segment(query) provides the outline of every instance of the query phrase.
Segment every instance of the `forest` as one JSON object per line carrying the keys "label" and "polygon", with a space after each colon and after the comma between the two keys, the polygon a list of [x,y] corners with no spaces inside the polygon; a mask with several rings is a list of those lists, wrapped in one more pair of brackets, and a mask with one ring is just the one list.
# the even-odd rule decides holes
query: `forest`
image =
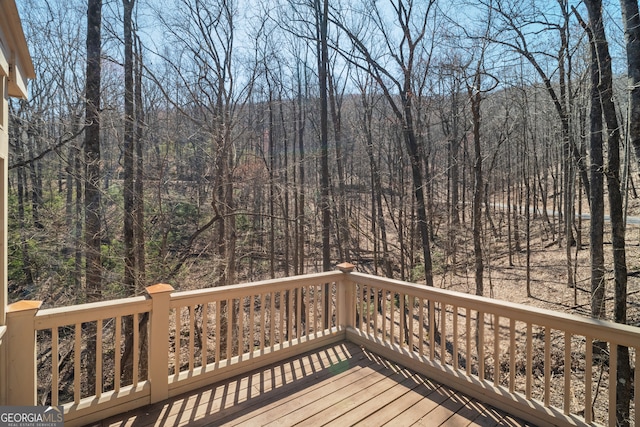
{"label": "forest", "polygon": [[[625,218],[638,204],[634,178],[640,153],[637,44],[634,25],[636,1],[604,5],[599,2],[537,1],[426,2],[365,0],[349,4],[314,1],[262,1],[250,6],[240,1],[177,0],[170,2],[66,2],[25,0],[18,4],[38,77],[30,84],[31,99],[11,102],[10,223],[10,290],[12,300],[36,296],[52,306],[139,294],[149,283],[170,282],[181,288],[214,286],[326,270],[343,260],[355,263],[364,271],[434,285],[434,275],[450,286],[465,271],[474,276],[475,293],[483,295],[483,267],[503,251],[511,267],[517,254],[525,254],[527,275],[537,267],[531,263],[532,243],[557,250],[566,285],[574,288],[578,272],[590,268],[591,286],[597,294],[606,271],[615,270],[616,286],[624,259],[604,260],[605,226],[613,246],[624,249]],[[589,249],[590,260],[580,265],[577,253]],[[601,308],[594,307],[596,317],[608,316]]]}
{"label": "forest", "polygon": [[[26,0],[19,3],[37,72],[29,99],[10,104],[12,161],[10,166],[11,216],[10,280],[13,298],[23,298],[46,288],[46,304],[71,303],[136,294],[150,283],[170,281],[182,286],[213,286],[328,269],[340,261],[351,261],[372,272],[433,285],[433,274],[472,269],[478,294],[483,294],[482,266],[492,257],[491,245],[503,240],[512,266],[514,253],[530,253],[534,237],[566,250],[566,285],[575,286],[575,253],[587,245],[604,273],[602,237],[606,193],[615,236],[624,240],[613,217],[626,214],[637,198],[631,149],[639,149],[634,60],[628,5],[572,4],[566,1],[441,4],[437,2],[363,2],[347,5],[312,2],[264,2],[247,9],[242,2],[188,0],[165,3],[139,1],[72,3]],[[584,213],[592,214],[589,231],[579,218]],[[93,33],[80,23],[88,16]],[[595,283],[603,274],[592,273]]]}
{"label": "forest", "polygon": [[[19,0],[18,6],[38,77],[30,85],[30,99],[10,102],[9,227],[9,299],[41,299],[49,307],[140,295],[149,284],[170,283],[177,289],[194,289],[329,270],[342,261],[353,262],[358,270],[419,283],[518,301],[546,301],[555,308],[621,323],[638,324],[638,252],[630,221],[640,210],[637,191],[640,156],[640,24],[637,1],[501,0],[352,0],[159,0]],[[628,353],[619,348],[618,372],[628,376]]]}
{"label": "forest", "polygon": [[514,268],[525,297],[535,295],[541,256],[554,258],[557,287],[574,290],[573,308],[588,306],[583,314],[629,324],[628,309],[638,321],[628,282],[637,262],[627,241],[627,217],[640,212],[636,187],[640,157],[640,68],[638,2],[547,0],[414,1],[242,0],[85,1],[24,0],[17,2],[38,77],[30,85],[30,98],[10,103],[9,300],[39,299],[51,307],[140,294],[150,283],[171,283],[178,289],[200,288],[328,270],[344,260],[354,263],[359,270],[434,286],[455,287],[465,283],[469,292],[493,297],[504,281],[491,279],[492,264]]}

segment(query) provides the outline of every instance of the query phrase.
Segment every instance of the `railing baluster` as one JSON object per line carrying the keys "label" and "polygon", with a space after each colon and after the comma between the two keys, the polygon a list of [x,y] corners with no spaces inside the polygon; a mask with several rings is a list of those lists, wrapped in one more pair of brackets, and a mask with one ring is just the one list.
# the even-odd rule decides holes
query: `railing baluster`
{"label": "railing baluster", "polygon": [[374,299],[373,306],[374,304],[373,311],[373,318],[374,322],[373,326],[374,332],[374,338],[377,338],[379,335],[379,313],[380,309],[379,304],[380,306],[379,295],[380,289],[376,287],[376,288],[373,289],[373,301]]}
{"label": "railing baluster", "polygon": [[565,331],[564,338],[565,353],[564,356],[564,412],[567,416],[570,412],[570,405],[572,393],[571,388],[571,367],[572,363],[571,356],[571,334],[567,331]]}
{"label": "railing baluster", "polygon": [[139,326],[139,313],[134,313],[133,318],[133,383],[134,387],[138,385],[139,375],[139,368],[140,346],[140,341]]}
{"label": "railing baluster", "polygon": [[310,314],[311,312],[311,303],[312,305],[311,297],[312,299],[311,292],[312,286],[308,286],[301,288],[305,290],[303,297],[304,297],[305,305],[305,336],[309,336],[310,332],[311,324],[310,326],[311,320]]}
{"label": "railing baluster", "polygon": [[295,294],[296,302],[296,338],[301,338],[302,334],[302,307],[303,287],[299,287],[295,289],[296,296]]}
{"label": "railing baluster", "polygon": [[122,332],[121,334],[122,326],[122,316],[117,316],[115,319],[114,351],[115,358],[114,379],[114,390],[117,394],[120,390],[121,384],[121,344]]}
{"label": "railing baluster", "polygon": [[399,292],[398,297],[400,303],[399,306],[399,339],[400,349],[404,348],[405,344],[406,326],[406,305],[405,301],[406,295]]}
{"label": "railing baluster", "polygon": [[498,387],[500,383],[500,317],[498,314],[494,314],[494,352],[493,356],[494,362],[494,386]]}
{"label": "railing baluster", "polygon": [[453,342],[453,368],[456,370],[459,370],[458,351],[459,328],[458,323],[458,308],[457,304],[452,306],[453,312],[453,338],[452,336]]}
{"label": "railing baluster", "polygon": [[189,371],[193,372],[195,365],[195,312],[196,306],[191,304],[188,308],[189,312],[189,337],[188,350],[189,356],[188,354]]}
{"label": "railing baluster", "polygon": [[226,356],[227,360],[231,359],[232,355],[233,345],[233,332],[234,304],[234,299],[226,299],[226,307],[227,311],[226,316],[227,327],[226,352]]}
{"label": "railing baluster", "polygon": [[318,285],[318,291],[316,295],[317,299],[317,310],[318,308],[317,314],[318,324],[315,329],[316,337],[319,331],[324,330],[325,321],[324,316],[325,311],[324,308],[324,295],[326,288],[324,285]]}
{"label": "railing baluster", "polygon": [[371,314],[372,316],[371,309],[371,303],[372,291],[371,287],[367,287],[366,297],[365,298],[364,303],[365,309],[364,311],[366,315],[366,325],[367,333],[370,334],[371,332]]}
{"label": "railing baluster", "polygon": [[52,336],[51,340],[52,350],[52,372],[51,395],[51,406],[58,406],[59,402],[59,345],[59,331],[57,326],[52,328]]}
{"label": "railing baluster", "polygon": [[308,302],[310,307],[309,311],[313,313],[313,322],[310,326],[310,332],[317,332],[317,301],[318,287],[312,284],[309,288],[309,293]]}
{"label": "railing baluster", "polygon": [[485,327],[485,317],[483,311],[477,311],[477,335],[478,339],[476,345],[477,343],[478,359],[478,375],[480,380],[484,382],[485,376],[485,341],[484,337]]}
{"label": "railing baluster", "polygon": [[447,331],[446,318],[446,305],[441,302],[440,305],[440,322],[441,326],[440,337],[440,362],[444,365],[446,365],[446,335]]}
{"label": "railing baluster", "polygon": [[593,341],[591,337],[585,335],[585,410],[584,412],[585,422],[589,424],[593,421],[592,397],[593,353]]}
{"label": "railing baluster", "polygon": [[358,315],[359,320],[358,329],[363,332],[364,332],[364,324],[365,320],[364,307],[364,285],[358,285],[358,311],[359,317]]}
{"label": "railing baluster", "polygon": [[533,342],[532,324],[528,322],[527,324],[526,333],[527,340],[526,343],[526,376],[525,395],[527,400],[531,399],[532,378],[533,360]]}
{"label": "railing baluster", "polygon": [[381,289],[382,317],[382,341],[386,343],[387,337],[387,309],[388,305],[387,300],[388,291],[387,289],[383,289],[382,291]]}
{"label": "railing baluster", "polygon": [[355,326],[354,324],[355,329],[362,331],[362,294],[363,284],[356,284],[355,301],[355,313],[356,321]]}
{"label": "railing baluster", "polygon": [[418,339],[419,349],[419,355],[422,356],[424,355],[424,340],[425,336],[424,325],[424,301],[420,296],[418,300],[419,302],[419,322],[418,335],[419,341]]}
{"label": "railing baluster", "polygon": [[215,323],[215,361],[218,365],[222,359],[221,354],[221,320],[223,315],[221,312],[221,307],[222,305],[220,300],[214,301],[215,309],[215,317],[214,315]]}
{"label": "railing baluster", "polygon": [[269,315],[270,321],[270,343],[269,347],[274,350],[275,344],[275,292],[272,291],[270,294],[270,317]]}
{"label": "railing baluster", "polygon": [[510,356],[509,367],[509,391],[514,394],[515,388],[515,383],[516,369],[515,365],[516,357],[516,336],[515,325],[516,323],[514,318],[510,318],[509,337],[510,337],[509,352]]}
{"label": "railing baluster", "polygon": [[284,292],[282,289],[279,293],[279,307],[278,311],[279,317],[279,326],[278,337],[279,337],[278,341],[280,345],[280,348],[283,348],[284,342],[285,332],[284,328],[285,322],[284,324],[285,316],[284,311],[285,305],[284,300],[285,300],[284,296]]}
{"label": "railing baluster", "polygon": [[245,346],[244,343],[244,318],[246,297],[243,296],[239,298],[238,317],[238,326],[237,324],[238,332],[238,355],[243,355]]}
{"label": "railing baluster", "polygon": [[408,309],[409,321],[408,335],[409,339],[408,345],[409,347],[409,351],[414,351],[413,340],[414,342],[414,335],[413,330],[414,330],[413,326],[415,302],[415,296],[409,296],[409,305]]}
{"label": "railing baluster", "polygon": [[314,291],[313,294],[313,310],[314,318],[313,329],[313,333],[317,334],[319,330],[319,326],[317,325],[322,325],[321,317],[322,313],[322,285],[313,286]]}
{"label": "railing baluster", "polygon": [[617,376],[617,361],[618,357],[617,344],[613,341],[609,341],[609,352],[610,356],[609,361],[609,384],[608,425],[611,427],[615,427],[617,422],[616,408]]}
{"label": "railing baluster", "polygon": [[205,302],[202,305],[202,318],[201,323],[202,327],[201,342],[201,366],[205,367],[208,363],[208,309],[209,303]]}
{"label": "railing baluster", "polygon": [[286,305],[286,309],[287,329],[286,327],[287,333],[288,343],[292,345],[293,339],[293,312],[294,304],[293,293],[294,293],[293,289],[290,289],[285,292],[287,304]]}
{"label": "railing baluster", "polygon": [[176,380],[178,379],[181,368],[181,359],[182,351],[181,353],[182,343],[182,332],[181,334],[182,326],[182,321],[181,323],[182,315],[182,307],[176,307],[175,312],[175,347],[174,370],[174,375]]}
{"label": "railing baluster", "polygon": [[397,292],[391,291],[391,306],[390,311],[391,309],[390,320],[390,340],[391,344],[395,344],[395,324],[396,304],[395,304]]}
{"label": "railing baluster", "polygon": [[550,383],[551,361],[551,329],[549,326],[545,326],[544,355],[544,406],[548,408],[550,401]]}
{"label": "railing baluster", "polygon": [[260,351],[264,351],[266,340],[266,311],[265,307],[266,303],[265,300],[267,295],[263,293],[264,294],[260,294],[260,330],[259,334],[260,344]]}
{"label": "railing baluster", "polygon": [[[76,322],[74,332],[74,400],[75,404],[79,404],[81,397],[81,379],[83,376],[81,373],[81,354],[82,332],[82,324]],[[89,337],[90,340],[94,337]]]}
{"label": "railing baluster", "polygon": [[472,351],[471,330],[471,309],[468,307],[466,307],[466,316],[465,320],[466,334],[466,375],[469,376],[471,375]]}
{"label": "railing baluster", "polygon": [[248,327],[249,331],[248,336],[248,344],[249,354],[251,358],[253,355],[253,350],[255,350],[255,317],[254,319],[255,313],[255,296],[250,294],[249,299],[249,316]]}
{"label": "railing baluster", "polygon": [[435,355],[435,307],[433,299],[429,299],[428,302],[429,329],[429,360],[433,362]]}
{"label": "railing baluster", "polygon": [[95,358],[96,356],[95,377],[95,391],[96,397],[100,398],[103,389],[102,382],[103,377],[102,372],[103,365],[102,361],[103,351],[103,323],[102,319],[98,319],[96,326],[96,351]]}

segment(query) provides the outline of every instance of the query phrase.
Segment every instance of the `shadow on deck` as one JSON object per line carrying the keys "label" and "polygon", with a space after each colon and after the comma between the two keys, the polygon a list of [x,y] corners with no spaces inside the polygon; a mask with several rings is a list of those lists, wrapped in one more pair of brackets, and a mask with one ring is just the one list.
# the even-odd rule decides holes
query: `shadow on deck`
{"label": "shadow on deck", "polygon": [[176,397],[104,420],[94,426],[243,426],[269,425],[292,426],[350,425],[377,426],[386,424],[396,426],[422,425],[429,426],[520,426],[531,425],[416,373],[407,368],[389,361],[351,342],[343,341]]}

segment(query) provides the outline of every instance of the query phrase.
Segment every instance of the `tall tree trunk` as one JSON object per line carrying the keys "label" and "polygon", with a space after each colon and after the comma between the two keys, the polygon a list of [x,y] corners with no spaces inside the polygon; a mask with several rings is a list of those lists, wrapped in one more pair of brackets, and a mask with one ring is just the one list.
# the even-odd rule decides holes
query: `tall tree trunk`
{"label": "tall tree trunk", "polygon": [[[628,67],[627,72],[627,84],[629,91],[628,138],[634,148],[638,164],[640,165],[640,20],[638,0],[620,0],[624,26]],[[621,388],[625,386],[624,382],[630,386],[630,370],[628,348],[618,347],[618,371],[619,375],[617,397],[620,407],[618,411],[622,410],[626,413],[629,409],[620,400],[630,398],[630,394],[624,394],[628,391]],[[620,287],[616,277],[616,290],[614,316],[616,322],[627,323],[626,312],[626,290],[620,281]],[[621,382],[621,376],[629,374],[629,378],[624,378]],[[640,392],[635,388],[635,393]],[[621,391],[623,395],[618,395]]]}
{"label": "tall tree trunk", "polygon": [[[87,51],[85,105],[86,112],[85,117],[86,123],[84,148],[85,152],[85,188],[84,197],[85,203],[86,283],[86,298],[89,303],[101,300],[102,273],[101,248],[103,234],[101,218],[101,203],[100,180],[101,167],[100,144],[100,98],[101,76],[101,22],[102,0],[88,0],[86,45]],[[95,370],[96,324],[90,321],[87,331],[88,336],[87,343],[87,387],[91,393],[95,392]]]}
{"label": "tall tree trunk", "polygon": [[135,118],[136,130],[134,140],[136,148],[136,160],[134,194],[134,209],[135,213],[134,222],[134,238],[136,250],[135,258],[136,262],[136,270],[137,276],[136,280],[138,291],[146,284],[146,242],[144,228],[144,169],[143,142],[145,122],[143,101],[142,96],[142,83],[143,61],[141,44],[137,35],[134,40],[135,60],[136,67],[134,72],[135,80]]}
{"label": "tall tree trunk", "polygon": [[[283,206],[284,228],[284,273],[287,278],[290,274],[290,258],[291,254],[290,247],[291,242],[290,229],[290,208],[289,191],[290,187],[289,182],[289,141],[288,134],[286,130],[286,123],[284,111],[284,102],[282,98],[282,92],[279,92],[280,126],[281,124],[283,135],[283,158],[284,162],[283,167],[283,177],[284,197]],[[287,297],[287,303],[289,301]]]}
{"label": "tall tree trunk", "polygon": [[600,73],[595,45],[591,42],[591,62],[590,67],[591,83],[590,96],[591,100],[590,115],[590,174],[591,188],[590,199],[591,215],[590,238],[591,283],[591,316],[598,319],[603,319],[605,315],[604,297],[605,283],[604,257],[603,250],[604,216],[604,183],[602,170],[604,166],[603,153],[603,132],[602,109],[598,85],[600,81]]}
{"label": "tall tree trunk", "polygon": [[327,38],[328,24],[328,0],[315,0],[317,35],[317,49],[318,71],[320,98],[320,133],[321,189],[321,204],[320,209],[322,213],[322,257],[323,261],[322,266],[323,271],[329,271],[331,267],[330,230],[331,223],[330,190],[328,158],[328,96],[327,81],[328,77],[327,73],[328,67],[328,42]]}
{"label": "tall tree trunk", "polygon": [[124,285],[128,296],[134,295],[136,291],[135,251],[134,232],[134,115],[133,45],[132,28],[132,14],[135,0],[122,0],[124,9],[123,21],[124,25],[124,141],[123,160],[124,166],[123,170],[124,180],[123,190],[124,208],[124,218],[123,237],[125,254]]}
{"label": "tall tree trunk", "polygon": [[305,153],[304,146],[305,120],[305,115],[303,101],[302,85],[299,66],[298,69],[298,79],[297,83],[298,89],[298,116],[296,119],[298,126],[298,139],[299,163],[299,190],[297,218],[298,234],[298,274],[304,274],[305,252],[304,243],[305,245],[305,212],[306,208],[305,203]]}
{"label": "tall tree trunk", "polygon": [[[137,210],[142,209],[141,202],[141,187],[142,183],[140,165],[142,153],[139,139],[141,126],[136,113],[141,109],[141,99],[137,100],[137,93],[142,91],[138,84],[139,80],[137,67],[134,68],[133,35],[133,23],[132,14],[135,0],[123,0],[124,15],[123,19],[124,29],[124,92],[124,189],[124,219],[123,236],[125,251],[124,285],[128,295],[134,295],[139,292],[142,284],[138,281],[141,277],[139,253],[144,257],[144,239],[142,229],[143,218]],[[146,346],[146,333],[147,315],[135,326],[133,317],[129,316],[123,318],[123,334],[125,338],[125,346],[121,359],[123,384],[131,384],[133,380],[133,361],[134,347],[133,336],[135,327],[140,329],[143,337],[140,341],[140,354]],[[146,357],[141,357],[142,371],[146,372]],[[140,151],[136,159],[136,150]]]}
{"label": "tall tree trunk", "polygon": [[[318,75],[319,80],[320,102],[320,159],[321,167],[320,178],[321,196],[320,209],[322,213],[322,271],[329,271],[331,267],[330,229],[331,223],[330,190],[330,184],[328,158],[328,90],[327,86],[328,74],[328,15],[329,9],[328,0],[315,0],[316,16]],[[323,288],[324,302],[324,327],[328,328],[330,324],[328,316],[330,312],[329,284],[325,284]]]}
{"label": "tall tree trunk", "polygon": [[336,151],[336,159],[338,187],[337,208],[338,216],[336,225],[339,231],[340,240],[339,245],[342,249],[341,262],[351,262],[351,242],[349,226],[347,215],[346,202],[345,160],[342,137],[341,108],[341,100],[334,83],[334,77],[329,71],[327,75],[328,85],[328,91],[329,103],[334,132],[334,136]]}
{"label": "tall tree trunk", "polygon": [[273,94],[268,80],[269,90],[268,117],[268,127],[269,131],[268,136],[268,164],[269,186],[269,238],[270,278],[275,278],[275,230],[276,226],[275,211],[275,179],[274,175],[275,169],[275,146],[274,109]]}
{"label": "tall tree trunk", "polygon": [[82,292],[82,280],[84,273],[82,262],[83,260],[83,221],[82,217],[83,211],[83,172],[82,174],[83,164],[82,153],[79,144],[73,144],[73,150],[75,151],[73,169],[74,167],[74,189],[75,193],[74,212],[74,229],[73,233],[74,239],[74,247],[75,251],[74,260],[75,285],[74,289],[76,293],[76,303],[80,303]]}
{"label": "tall tree trunk", "polygon": [[[225,197],[224,201],[225,207],[229,213],[225,219],[227,223],[225,239],[226,243],[226,271],[225,275],[226,279],[226,284],[234,284],[236,281],[236,242],[237,242],[235,209],[234,186],[233,176],[234,174],[234,152],[231,138],[230,125],[230,114],[226,110],[225,130],[226,152],[225,159],[226,163],[225,172]],[[237,316],[237,310],[233,310],[233,316]]]}
{"label": "tall tree trunk", "polygon": [[[20,233],[20,238],[22,269],[25,282],[29,285],[33,285],[33,274],[31,266],[31,262],[28,249],[28,239],[26,235],[25,207],[26,183],[25,168],[19,167],[17,170],[17,183],[18,221]],[[15,153],[18,161],[24,160],[23,149],[24,144],[21,140],[22,131],[18,131],[15,143],[16,151]]]}
{"label": "tall tree trunk", "polygon": [[[450,95],[451,99],[451,133],[448,144],[450,161],[449,177],[450,199],[450,235],[449,240],[450,244],[451,262],[455,273],[457,262],[457,242],[458,236],[461,231],[460,226],[460,196],[459,192],[460,184],[459,160],[458,160],[460,148],[459,123],[460,121],[458,93],[459,85],[459,79],[452,80],[452,88]],[[453,85],[454,80],[456,85]]]}
{"label": "tall tree trunk", "polygon": [[413,126],[411,108],[411,100],[405,99],[405,117],[408,126],[403,129],[404,140],[408,150],[411,164],[413,187],[413,191],[416,203],[418,230],[421,237],[422,251],[424,262],[425,280],[427,286],[433,286],[433,279],[432,264],[430,248],[430,242],[424,192],[424,182],[422,172],[422,158]]}
{"label": "tall tree trunk", "polygon": [[[374,143],[372,129],[372,117],[373,107],[367,98],[366,89],[366,85],[361,85],[361,98],[363,114],[362,123],[363,129],[365,136],[365,150],[369,159],[369,163],[372,180],[372,224],[379,226],[382,243],[382,249],[383,269],[387,277],[392,278],[393,274],[389,253],[386,226],[383,212],[382,197],[382,186],[380,170],[374,154]],[[374,227],[374,245],[376,241],[376,232]]]}
{"label": "tall tree trunk", "polygon": [[[597,59],[599,78],[597,86],[608,133],[607,167],[605,173],[609,198],[613,248],[615,291],[614,315],[616,322],[626,323],[627,288],[627,273],[625,243],[625,229],[620,181],[620,146],[621,136],[613,100],[613,81],[610,55],[603,22],[601,0],[585,0],[589,14],[590,28],[592,32],[590,39],[591,43],[595,48],[596,57],[591,60]],[[628,347],[618,346],[616,389],[616,417],[617,425],[624,426],[629,426],[629,419],[631,395],[631,372]]]}
{"label": "tall tree trunk", "polygon": [[559,30],[561,43],[558,54],[558,69],[559,79],[560,101],[563,105],[562,127],[563,147],[563,198],[565,249],[565,262],[567,273],[567,286],[571,288],[575,286],[575,279],[573,275],[571,249],[575,244],[575,240],[573,234],[573,225],[575,220],[574,211],[574,202],[575,181],[573,178],[572,149],[569,118],[569,94],[567,91],[567,81],[566,64],[570,57],[570,52],[568,46],[568,33],[569,19],[568,4],[566,0],[557,0],[562,11],[564,19],[562,26]]}
{"label": "tall tree trunk", "polygon": [[473,235],[475,263],[475,273],[476,295],[482,296],[484,292],[483,279],[483,273],[484,269],[482,247],[482,210],[483,190],[482,159],[480,135],[480,106],[481,102],[480,81],[480,74],[477,73],[474,80],[474,86],[469,86],[468,88],[471,105],[473,125],[474,155],[474,182],[473,205]]}

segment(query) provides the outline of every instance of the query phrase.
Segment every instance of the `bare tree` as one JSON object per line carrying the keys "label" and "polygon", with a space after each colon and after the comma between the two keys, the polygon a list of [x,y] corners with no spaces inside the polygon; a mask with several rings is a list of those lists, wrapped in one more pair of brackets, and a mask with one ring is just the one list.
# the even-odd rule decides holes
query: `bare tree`
{"label": "bare tree", "polygon": [[[560,121],[563,144],[563,166],[562,171],[563,175],[564,204],[560,213],[564,215],[563,234],[566,239],[567,249],[566,253],[567,283],[571,287],[575,285],[572,269],[570,246],[575,243],[572,232],[572,226],[574,219],[571,193],[565,193],[573,188],[573,183],[569,181],[572,175],[570,164],[571,158],[577,164],[587,196],[591,193],[586,161],[581,155],[571,134],[570,119],[570,107],[573,95],[566,89],[570,86],[570,63],[571,53],[568,36],[569,24],[568,2],[564,0],[556,0],[562,17],[559,23],[552,22],[534,2],[533,7],[508,0],[493,1],[483,2],[485,6],[494,10],[496,14],[497,32],[501,37],[492,37],[491,40],[510,49],[526,58],[542,80]],[[560,42],[557,55],[553,55],[546,50],[532,45],[543,38],[539,37],[539,31],[529,31],[533,26],[557,32]],[[559,85],[555,84],[543,65],[550,59],[556,62],[559,75]],[[559,242],[563,239],[560,234]]]}
{"label": "bare tree", "polygon": [[[402,138],[410,158],[418,227],[421,238],[426,284],[433,287],[433,278],[429,230],[425,198],[425,189],[422,139],[418,138],[414,106],[414,100],[419,94],[415,85],[414,72],[419,62],[425,66],[421,71],[426,76],[429,72],[432,48],[426,39],[433,8],[435,1],[431,0],[424,4],[411,0],[401,1],[388,4],[393,12],[392,28],[388,27],[378,4],[374,2],[370,4],[370,14],[368,18],[375,31],[382,35],[380,42],[387,52],[378,52],[379,46],[368,46],[367,41],[368,35],[347,24],[345,17],[334,14],[330,20],[345,33],[351,43],[352,51],[347,51],[339,46],[335,46],[347,60],[371,75],[384,95],[398,121],[402,124]],[[397,30],[403,35],[398,39],[394,39],[392,30]],[[393,65],[384,63],[384,55],[388,55]],[[395,75],[392,67],[397,67],[401,75]]]}
{"label": "bare tree", "polygon": [[[233,176],[237,158],[234,130],[237,115],[250,96],[255,70],[248,66],[247,74],[241,74],[234,47],[238,4],[233,0],[214,2],[207,0],[180,0],[178,7],[172,15],[159,10],[157,14],[175,48],[184,58],[184,62],[177,61],[167,53],[161,55],[167,66],[178,76],[181,94],[177,97],[165,88],[161,87],[166,97],[179,112],[197,128],[196,132],[211,146],[203,148],[209,161],[204,176],[211,188],[211,219],[198,227],[187,240],[179,263],[173,271],[177,272],[191,254],[193,244],[202,233],[215,226],[214,243],[219,261],[216,275],[220,284],[234,283],[236,276],[236,216]],[[158,76],[150,76],[161,86]]]}
{"label": "bare tree", "polygon": [[[87,49],[85,103],[85,119],[87,123],[85,133],[84,149],[85,153],[85,186],[84,190],[85,210],[86,271],[86,295],[88,301],[100,301],[102,292],[102,273],[101,248],[103,233],[101,217],[101,201],[100,180],[101,176],[100,127],[101,51],[101,30],[102,0],[88,0],[87,19],[87,32],[86,43]],[[91,338],[87,342],[87,357],[91,359],[95,356],[96,347],[95,338],[96,327],[95,323],[89,323],[88,334]],[[93,390],[95,386],[95,363],[90,361],[87,365],[88,373],[87,377],[89,390]]]}
{"label": "bare tree", "polygon": [[[613,100],[613,81],[610,55],[604,27],[601,0],[586,0],[585,4],[589,14],[589,26],[585,27],[589,35],[592,57],[592,104],[597,103],[601,105],[592,108],[592,113],[599,113],[599,117],[591,116],[591,120],[598,120],[600,128],[604,116],[607,130],[607,165],[606,172],[601,172],[606,176],[612,229],[615,289],[615,321],[626,324],[627,286],[627,274],[625,240],[625,232],[620,177],[620,146],[621,136]],[[631,372],[628,347],[618,346],[616,389],[616,420],[618,425],[629,425],[629,409],[631,398]],[[604,317],[604,280],[599,280],[600,284],[598,288],[593,288],[595,284],[592,277],[593,304],[592,315],[599,318]]]}
{"label": "bare tree", "polygon": [[362,128],[365,148],[369,162],[372,186],[372,230],[374,237],[374,268],[376,272],[379,264],[377,246],[377,229],[379,229],[382,242],[382,266],[386,276],[392,278],[393,272],[390,256],[390,252],[382,200],[383,196],[383,186],[381,176],[382,172],[379,163],[376,158],[373,130],[374,107],[379,98],[372,91],[372,79],[370,75],[364,73],[361,80],[356,79],[356,85],[360,91],[361,101],[360,115],[357,121]]}
{"label": "bare tree", "polygon": [[123,0],[124,15],[123,19],[124,29],[124,145],[124,184],[123,188],[124,210],[124,221],[123,236],[125,256],[124,285],[129,295],[134,295],[137,290],[136,253],[135,249],[134,228],[135,217],[134,206],[134,139],[135,135],[134,124],[135,109],[134,98],[134,68],[133,45],[133,20],[132,16],[135,0]]}

